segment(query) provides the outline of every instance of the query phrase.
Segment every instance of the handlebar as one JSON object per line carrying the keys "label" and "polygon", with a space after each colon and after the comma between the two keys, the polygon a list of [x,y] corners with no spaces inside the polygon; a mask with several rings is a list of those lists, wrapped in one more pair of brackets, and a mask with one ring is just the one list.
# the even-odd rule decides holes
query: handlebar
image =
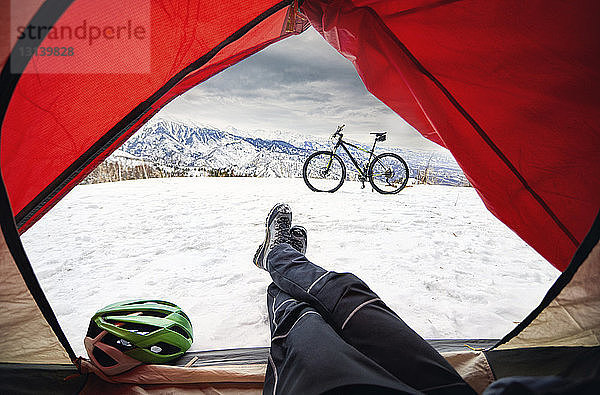
{"label": "handlebar", "polygon": [[343,137],[343,134],[341,132],[342,130],[345,126],[345,124],[344,124],[340,126],[339,125],[336,131],[336,132],[333,133],[331,137],[332,139],[337,137],[338,136]]}

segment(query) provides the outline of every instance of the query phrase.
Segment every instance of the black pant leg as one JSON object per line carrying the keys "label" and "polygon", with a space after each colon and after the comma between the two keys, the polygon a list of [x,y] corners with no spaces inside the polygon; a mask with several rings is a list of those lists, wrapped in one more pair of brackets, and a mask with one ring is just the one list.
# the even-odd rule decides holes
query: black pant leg
{"label": "black pant leg", "polygon": [[317,311],[305,302],[298,301],[272,284],[267,290],[267,307],[269,311],[272,338],[263,394],[319,394],[323,393],[358,394],[417,394],[418,392],[398,380],[374,362],[343,341],[339,336],[325,321]]}
{"label": "black pant leg", "polygon": [[309,261],[305,256],[286,244],[280,244],[269,253],[269,271],[276,286],[297,300],[305,302],[315,309],[345,341],[403,382],[421,391],[433,393],[456,393],[473,394],[474,392],[447,361],[432,347],[399,318],[367,285],[354,275],[347,273],[329,272]]}

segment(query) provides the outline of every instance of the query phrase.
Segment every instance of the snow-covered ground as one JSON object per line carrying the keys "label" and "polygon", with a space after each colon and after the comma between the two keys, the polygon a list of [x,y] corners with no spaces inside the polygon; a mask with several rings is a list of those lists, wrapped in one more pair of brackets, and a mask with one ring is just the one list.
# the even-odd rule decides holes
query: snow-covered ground
{"label": "snow-covered ground", "polygon": [[215,178],[171,178],[78,186],[50,212],[23,236],[23,242],[36,272],[66,334],[78,354],[85,355],[83,340],[90,317],[100,307],[119,300],[137,298],[161,298],[180,304],[192,319],[195,333],[194,350],[267,345],[269,340],[265,291],[269,281],[269,275],[251,263],[255,249],[264,236],[264,219],[270,208],[278,201],[289,202],[294,212],[294,222],[306,226],[309,235],[308,258],[330,270],[353,272],[367,282],[405,321],[426,338],[497,338],[503,336],[536,305],[560,273],[487,211],[473,189],[441,186],[418,186],[407,188],[397,195],[386,196],[360,189],[359,183],[347,182],[335,195],[310,192],[301,179]]}

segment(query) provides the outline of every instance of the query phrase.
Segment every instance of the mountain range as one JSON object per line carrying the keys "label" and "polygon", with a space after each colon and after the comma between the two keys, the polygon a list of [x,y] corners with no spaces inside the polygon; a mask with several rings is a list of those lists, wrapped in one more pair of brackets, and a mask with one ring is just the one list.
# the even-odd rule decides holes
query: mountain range
{"label": "mountain range", "polygon": [[[306,157],[317,150],[329,150],[333,144],[327,139],[320,136],[304,135],[283,132],[243,131],[232,128],[225,130],[206,125],[162,118],[152,120],[126,142],[108,160],[131,163],[142,160],[163,168],[185,169],[187,174],[203,174],[216,170],[226,170],[235,175],[266,177],[301,177],[302,166]],[[403,157],[408,164],[412,178],[420,177],[426,174],[438,184],[453,185],[468,185],[467,181],[458,165],[448,151],[420,151],[388,146],[384,143],[379,143],[375,153],[394,152]],[[347,164],[349,179],[355,178],[356,173],[345,153],[341,155]],[[352,154],[363,164],[368,158],[367,154],[357,150],[352,150]],[[372,147],[353,141],[347,140],[362,148],[369,149]]]}

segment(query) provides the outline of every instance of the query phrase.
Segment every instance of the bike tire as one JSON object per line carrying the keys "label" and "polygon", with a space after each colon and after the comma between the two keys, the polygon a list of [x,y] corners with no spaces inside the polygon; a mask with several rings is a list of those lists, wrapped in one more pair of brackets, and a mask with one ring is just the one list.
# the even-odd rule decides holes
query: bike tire
{"label": "bike tire", "polygon": [[[408,166],[404,160],[399,155],[392,153],[384,153],[375,157],[375,158],[370,165],[368,171],[369,181],[374,190],[382,194],[395,194],[401,191],[407,184],[409,176],[409,171]],[[378,183],[384,180],[392,188],[388,189],[383,189]],[[391,183],[390,178],[393,178],[393,184]]]}
{"label": "bike tire", "polygon": [[[343,162],[339,156],[329,151],[318,151],[310,155],[306,160],[305,160],[302,173],[305,184],[313,191],[318,192],[327,192],[332,193],[338,190],[344,182],[346,177],[346,168]],[[329,179],[331,182],[322,183],[317,181],[314,177],[315,176],[314,172],[326,172],[326,174],[319,174],[322,176],[326,177],[329,171],[324,169],[323,166],[335,166],[335,172],[332,172]],[[318,178],[324,180],[327,178]]]}

